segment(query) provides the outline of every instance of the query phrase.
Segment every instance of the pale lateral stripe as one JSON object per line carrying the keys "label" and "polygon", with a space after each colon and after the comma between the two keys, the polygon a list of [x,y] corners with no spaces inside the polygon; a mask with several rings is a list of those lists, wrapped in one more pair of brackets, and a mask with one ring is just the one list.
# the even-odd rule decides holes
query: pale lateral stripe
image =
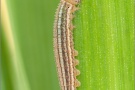
{"label": "pale lateral stripe", "polygon": [[[67,90],[66,83],[65,71],[64,66],[64,62],[63,58],[62,53],[59,53],[60,60],[61,64],[62,71],[63,85],[64,89]],[[62,11],[64,7],[64,4],[61,4],[61,6],[59,14],[58,24],[60,27],[61,23],[62,12],[63,13]],[[58,42],[61,42],[61,31],[62,30],[58,29],[58,34],[60,35],[58,39]],[[61,49],[62,45],[60,43],[59,46],[59,52],[62,52],[62,47]]]}
{"label": "pale lateral stripe", "polygon": [[[61,4],[63,3],[60,3],[56,13],[56,17],[55,15],[56,19],[55,17],[54,30],[54,51],[56,60],[57,72],[59,76],[59,79],[60,83],[59,81],[60,85],[61,86],[63,85],[63,78],[61,78],[62,74],[61,70],[60,61],[59,62],[60,58],[59,60],[58,47],[58,43],[59,45],[58,41],[58,37],[57,39],[58,35],[58,30],[57,29],[58,23],[58,19],[57,15],[59,15],[59,11],[61,7]],[[65,89],[62,87],[60,88],[63,90]]]}
{"label": "pale lateral stripe", "polygon": [[71,50],[70,45],[71,47],[70,42],[70,31],[72,31],[68,28],[70,28],[70,17],[72,6],[72,4],[69,4],[70,7],[69,8],[67,12],[68,16],[67,14],[67,35],[68,41],[67,39],[68,43],[68,49],[69,53],[70,65],[71,70],[69,71],[71,71],[70,75],[71,79],[70,78],[71,82],[71,90],[74,90],[74,80],[73,73],[73,69],[72,60],[73,62],[71,54]]}

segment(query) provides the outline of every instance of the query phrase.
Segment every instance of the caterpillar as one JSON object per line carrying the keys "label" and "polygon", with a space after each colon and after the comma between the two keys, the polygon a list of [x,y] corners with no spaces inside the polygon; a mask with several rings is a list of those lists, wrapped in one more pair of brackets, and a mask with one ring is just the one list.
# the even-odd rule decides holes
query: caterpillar
{"label": "caterpillar", "polygon": [[72,23],[72,19],[75,17],[73,15],[76,10],[78,10],[79,9],[75,6],[81,1],[77,0],[61,0],[55,15],[54,30],[54,35],[53,33],[54,38],[53,43],[54,41],[54,52],[55,56],[56,64],[59,80],[60,85],[61,89],[62,90],[75,90],[77,89],[75,88],[80,86],[80,82],[75,78],[80,74],[80,71],[74,67],[79,64],[79,61],[75,59],[75,55],[76,57],[78,54],[78,53],[74,48],[73,35],[72,31],[74,27]]}

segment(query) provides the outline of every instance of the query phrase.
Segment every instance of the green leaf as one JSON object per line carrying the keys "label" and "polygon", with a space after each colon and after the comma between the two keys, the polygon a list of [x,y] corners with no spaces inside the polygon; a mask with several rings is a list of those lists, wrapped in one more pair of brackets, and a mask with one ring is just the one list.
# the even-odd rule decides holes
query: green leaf
{"label": "green leaf", "polygon": [[74,31],[74,33],[75,49],[78,50],[79,54],[76,58],[80,61],[80,65],[78,67],[81,73],[78,77],[79,81],[81,82],[81,86],[77,89],[80,90],[130,90],[134,90],[134,1],[132,0],[82,0],[80,5],[80,9],[76,14],[76,16],[74,22],[76,28]]}

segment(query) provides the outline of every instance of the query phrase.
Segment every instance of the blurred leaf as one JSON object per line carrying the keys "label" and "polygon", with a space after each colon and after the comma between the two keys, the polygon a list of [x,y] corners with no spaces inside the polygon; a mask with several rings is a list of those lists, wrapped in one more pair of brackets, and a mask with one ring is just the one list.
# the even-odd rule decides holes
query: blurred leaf
{"label": "blurred leaf", "polygon": [[[8,32],[13,35],[13,43],[12,40],[7,40],[8,35],[5,31],[5,29],[4,24],[3,27],[4,27],[2,33],[3,34],[2,39],[2,49],[3,47],[2,54],[2,72],[4,87],[1,89],[5,88],[5,90],[59,90],[59,86],[58,83],[53,54],[52,36],[54,16],[56,7],[57,7],[58,1],[54,1],[52,2],[50,1],[40,0],[40,2],[36,0],[7,0],[8,11],[10,19],[9,23],[11,24],[11,33],[9,29]],[[10,47],[12,41],[14,47],[16,47],[12,50],[10,50]],[[12,51],[14,52],[15,58],[12,58]],[[28,81],[21,81],[23,80],[27,79],[26,80]],[[23,85],[28,85],[28,87]],[[20,56],[17,55],[19,54]],[[25,76],[26,73],[26,77]]]}

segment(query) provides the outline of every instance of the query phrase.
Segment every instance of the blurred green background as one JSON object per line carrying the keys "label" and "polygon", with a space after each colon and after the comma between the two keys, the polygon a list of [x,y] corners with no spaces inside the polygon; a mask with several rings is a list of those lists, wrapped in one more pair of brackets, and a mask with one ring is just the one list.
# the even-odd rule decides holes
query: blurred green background
{"label": "blurred green background", "polygon": [[[55,65],[53,53],[53,29],[54,15],[59,2],[59,0],[10,0],[6,0],[10,19],[11,23],[12,33],[14,37],[15,48],[18,50],[15,52],[21,56],[16,56],[18,61],[19,62],[13,62],[12,55],[9,49],[8,45],[10,45],[10,44],[6,39],[6,33],[2,30],[2,58],[1,64],[2,76],[2,87],[0,87],[0,90],[59,90],[59,87]],[[18,67],[18,70],[14,71],[14,66],[15,64],[17,69]],[[21,81],[21,77],[26,79],[26,82],[23,78]],[[23,77],[23,73],[26,76],[26,77]],[[25,83],[27,83],[25,88],[24,82]],[[22,89],[18,89],[21,87],[22,85]],[[21,74],[19,76],[18,72],[19,73]],[[3,29],[3,25],[2,24],[2,28]],[[21,85],[18,84],[20,83]]]}

